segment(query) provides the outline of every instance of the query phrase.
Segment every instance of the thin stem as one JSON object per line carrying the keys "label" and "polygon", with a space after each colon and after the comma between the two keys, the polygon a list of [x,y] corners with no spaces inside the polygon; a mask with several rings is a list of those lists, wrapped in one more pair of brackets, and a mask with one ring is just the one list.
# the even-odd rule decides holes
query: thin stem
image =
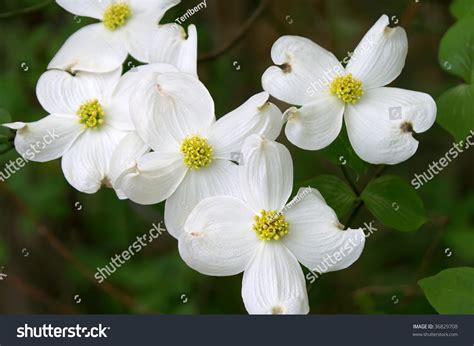
{"label": "thin stem", "polygon": [[348,218],[345,224],[346,226],[346,227],[350,228],[353,222],[358,214],[362,208],[364,204],[365,203],[361,200],[359,200],[351,213]]}
{"label": "thin stem", "polygon": [[12,142],[11,143],[10,141],[9,146],[2,150],[0,150],[0,155],[4,154],[8,152],[14,148],[14,146]]}
{"label": "thin stem", "polygon": [[372,178],[370,179],[372,180],[381,176],[385,171],[388,167],[389,166],[383,165],[379,165]]}
{"label": "thin stem", "polygon": [[39,302],[47,307],[51,312],[71,314],[72,313],[79,313],[78,309],[69,305],[56,301],[47,294],[41,290],[35,287],[27,281],[18,276],[12,274],[8,274],[8,278],[5,282],[11,285],[16,289],[23,292],[28,296],[34,300]]}
{"label": "thin stem", "polygon": [[239,29],[232,38],[221,46],[214,50],[199,57],[198,60],[200,62],[213,60],[217,58],[221,55],[225,53],[235,44],[244,37],[247,32],[257,19],[258,19],[270,2],[270,0],[262,0],[257,8],[254,12],[248,19]]}
{"label": "thin stem", "polygon": [[0,13],[0,19],[6,19],[11,18],[25,14],[27,14],[41,9],[45,7],[54,2],[54,0],[48,0],[41,3],[33,5],[32,6],[21,9],[8,12]]}
{"label": "thin stem", "polygon": [[351,188],[358,198],[360,195],[360,193],[355,184],[350,177],[345,165],[340,165],[340,167],[344,176],[346,180],[349,184]]}
{"label": "thin stem", "polygon": [[150,312],[159,313],[155,311],[150,311],[142,306],[138,306],[134,299],[125,292],[117,288],[107,281],[100,283],[94,278],[94,273],[88,269],[88,267],[75,257],[67,247],[44,226],[37,221],[36,218],[22,201],[13,193],[9,190],[5,184],[0,184],[0,190],[3,189],[11,198],[20,211],[31,220],[37,232],[46,239],[53,248],[65,259],[72,264],[83,276],[100,289],[116,299],[132,310],[139,310],[146,313]]}
{"label": "thin stem", "polygon": [[446,228],[450,221],[448,217],[443,217],[433,222],[433,226],[437,227],[438,229],[432,239],[430,244],[423,255],[422,260],[416,274],[416,278],[419,279],[423,278],[431,260],[442,238],[442,236]]}

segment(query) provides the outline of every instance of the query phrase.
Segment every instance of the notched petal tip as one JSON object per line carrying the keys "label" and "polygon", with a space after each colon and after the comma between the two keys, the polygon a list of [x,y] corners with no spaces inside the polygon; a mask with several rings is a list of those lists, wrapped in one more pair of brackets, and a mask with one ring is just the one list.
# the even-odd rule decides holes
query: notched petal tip
{"label": "notched petal tip", "polygon": [[265,111],[271,104],[271,103],[267,101],[268,102],[266,102],[261,105],[257,107],[258,112],[261,113]]}
{"label": "notched petal tip", "polygon": [[384,36],[387,37],[388,37],[394,34],[397,30],[401,29],[402,28],[398,26],[394,26],[392,27],[388,25],[384,28]]}
{"label": "notched petal tip", "polygon": [[158,82],[156,85],[156,88],[158,92],[161,96],[166,96],[166,94],[162,86],[162,84],[161,86]]}
{"label": "notched petal tip", "polygon": [[272,307],[271,311],[273,315],[277,315],[284,314],[284,308],[280,305]]}
{"label": "notched petal tip", "polygon": [[292,67],[289,62],[286,62],[281,65],[278,65],[279,68],[286,74],[291,73],[292,71]]}
{"label": "notched petal tip", "polygon": [[101,183],[101,187],[109,188],[113,188],[113,185],[111,179],[109,177],[105,176],[102,180]]}
{"label": "notched petal tip", "polygon": [[413,125],[410,121],[404,121],[400,126],[402,133],[412,133],[414,132]]}
{"label": "notched petal tip", "polygon": [[289,122],[297,121],[299,117],[299,112],[297,108],[295,107],[290,107],[289,109],[285,111],[284,115],[284,119]]}
{"label": "notched petal tip", "polygon": [[193,231],[189,233],[191,236],[195,238],[201,237],[205,234],[202,232],[197,231]]}

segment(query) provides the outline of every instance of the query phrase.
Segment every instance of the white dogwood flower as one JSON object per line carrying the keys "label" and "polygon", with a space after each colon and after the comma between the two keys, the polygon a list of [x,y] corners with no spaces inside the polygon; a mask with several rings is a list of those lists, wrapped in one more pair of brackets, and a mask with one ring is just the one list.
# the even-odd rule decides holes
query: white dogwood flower
{"label": "white dogwood flower", "polygon": [[187,216],[195,205],[205,197],[220,195],[235,195],[239,193],[238,174],[237,165],[231,161],[239,161],[241,147],[245,138],[252,133],[263,134],[274,140],[279,134],[282,126],[282,113],[276,106],[268,102],[269,95],[265,92],[255,95],[238,108],[216,121],[214,113],[214,102],[204,85],[194,77],[188,74],[164,71],[147,75],[136,87],[136,96],[132,98],[131,105],[132,116],[137,132],[144,142],[152,148],[153,152],[146,154],[137,160],[136,164],[118,178],[115,187],[124,192],[127,197],[140,204],[154,204],[166,199],[165,214],[165,222],[169,233],[176,237],[180,234]]}
{"label": "white dogwood flower", "polygon": [[185,72],[196,74],[197,44],[197,33],[194,25],[189,25],[187,38],[183,28],[175,24],[157,25],[168,9],[178,4],[181,0],[56,0],[59,5],[75,15],[95,18],[102,22],[85,26],[73,34],[64,44],[49,64],[47,68],[67,70],[74,73],[78,71],[99,72],[108,72],[122,65],[128,54],[132,55],[137,60],[148,63],[168,63]]}
{"label": "white dogwood flower", "polygon": [[116,183],[118,178],[125,172],[131,168],[136,166],[138,159],[150,151],[150,147],[144,143],[142,139],[138,135],[136,131],[132,131],[121,140],[113,152],[110,163],[109,175],[112,187],[114,188],[119,199],[129,199],[124,192],[118,188]]}
{"label": "white dogwood flower", "polygon": [[184,261],[192,268],[204,274],[216,276],[234,275],[243,272],[242,295],[247,312],[254,314],[304,314],[309,312],[308,300],[303,272],[298,262],[311,269],[318,268],[329,258],[334,258],[327,271],[334,271],[346,268],[359,258],[365,243],[365,237],[362,229],[350,229],[343,231],[334,211],[330,208],[317,190],[309,188],[300,189],[297,196],[287,205],[293,186],[293,164],[289,151],[283,145],[253,134],[245,141],[242,151],[244,164],[239,167],[242,197],[224,196],[205,198],[194,208],[186,221],[183,232],[179,238],[179,251]]}
{"label": "white dogwood flower", "polygon": [[[134,72],[129,72],[121,77],[122,68],[110,72],[101,74],[82,72],[72,75],[66,71],[54,70],[45,72],[39,79],[36,90],[39,102],[50,115],[38,121],[30,123],[17,122],[3,125],[17,131],[15,142],[16,150],[22,155],[35,149],[31,161],[44,162],[62,157],[62,168],[65,176],[69,183],[78,190],[87,193],[94,193],[103,185],[112,187],[114,178],[109,174],[111,157],[117,146],[134,127],[130,118],[129,107],[130,94],[140,76]],[[143,154],[144,150],[136,145],[120,152],[128,161]],[[37,151],[37,144],[47,133],[54,133],[57,138],[42,149]],[[115,170],[119,169],[120,160],[116,160]]]}
{"label": "white dogwood flower", "polygon": [[383,15],[366,34],[355,50],[345,69],[334,55],[308,39],[296,36],[283,36],[274,43],[271,53],[272,61],[279,66],[273,66],[267,69],[262,77],[263,88],[273,96],[288,103],[303,107],[292,107],[285,113],[289,119],[285,129],[288,139],[298,147],[309,150],[317,150],[328,146],[340,133],[344,119],[351,144],[358,155],[365,161],[375,164],[395,164],[410,158],[417,150],[418,142],[411,134],[427,131],[433,124],[436,116],[436,104],[430,95],[423,93],[385,86],[393,81],[401,72],[405,62],[408,46],[406,34],[402,27],[390,28],[388,16]]}

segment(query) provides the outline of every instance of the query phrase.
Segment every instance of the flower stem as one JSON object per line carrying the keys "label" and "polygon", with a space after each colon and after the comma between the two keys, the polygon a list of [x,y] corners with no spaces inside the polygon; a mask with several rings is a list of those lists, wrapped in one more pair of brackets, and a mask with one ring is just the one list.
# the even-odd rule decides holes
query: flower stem
{"label": "flower stem", "polygon": [[7,19],[26,14],[39,10],[45,7],[54,2],[53,0],[46,0],[46,1],[24,8],[8,12],[0,13],[0,19]]}
{"label": "flower stem", "polygon": [[2,155],[8,152],[14,148],[13,142],[9,141],[9,146],[2,150],[0,150],[0,155]]}
{"label": "flower stem", "polygon": [[240,40],[242,39],[249,30],[253,24],[260,16],[268,6],[271,0],[261,0],[260,4],[255,11],[244,23],[238,30],[231,39],[221,46],[214,50],[199,57],[198,60],[200,62],[213,60],[217,58],[225,53],[230,49]]}
{"label": "flower stem", "polygon": [[345,166],[344,165],[340,165],[340,167],[344,176],[346,180],[349,184],[351,188],[358,198],[360,195],[360,193],[354,182],[352,180]]}

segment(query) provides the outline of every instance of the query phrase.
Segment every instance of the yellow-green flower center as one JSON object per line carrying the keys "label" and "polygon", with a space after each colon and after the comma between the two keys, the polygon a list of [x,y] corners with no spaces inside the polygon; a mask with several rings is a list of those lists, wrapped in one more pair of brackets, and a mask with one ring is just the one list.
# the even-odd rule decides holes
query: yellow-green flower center
{"label": "yellow-green flower center", "polygon": [[254,218],[255,222],[253,225],[253,229],[256,233],[259,238],[263,240],[278,240],[288,233],[289,225],[286,221],[283,215],[275,210],[268,211],[264,210],[261,210],[260,215],[256,215]]}
{"label": "yellow-green flower center", "polygon": [[362,82],[354,78],[350,72],[348,75],[336,77],[331,83],[330,86],[330,93],[335,95],[344,102],[353,104],[357,103],[361,96],[363,95]]}
{"label": "yellow-green flower center", "polygon": [[207,139],[202,137],[198,135],[193,135],[185,138],[181,144],[181,151],[184,156],[184,161],[185,165],[191,169],[199,169],[207,166],[213,161],[214,157],[214,153],[213,149],[209,144]]}
{"label": "yellow-green flower center", "polygon": [[88,101],[82,104],[79,108],[76,114],[79,118],[81,124],[83,124],[87,128],[96,128],[103,124],[105,115],[104,111],[101,105],[96,98],[95,100]]}
{"label": "yellow-green flower center", "polygon": [[121,3],[114,3],[107,8],[104,13],[103,18],[103,22],[106,28],[113,31],[124,25],[129,18],[131,17],[132,13],[131,9],[127,3],[119,2]]}

